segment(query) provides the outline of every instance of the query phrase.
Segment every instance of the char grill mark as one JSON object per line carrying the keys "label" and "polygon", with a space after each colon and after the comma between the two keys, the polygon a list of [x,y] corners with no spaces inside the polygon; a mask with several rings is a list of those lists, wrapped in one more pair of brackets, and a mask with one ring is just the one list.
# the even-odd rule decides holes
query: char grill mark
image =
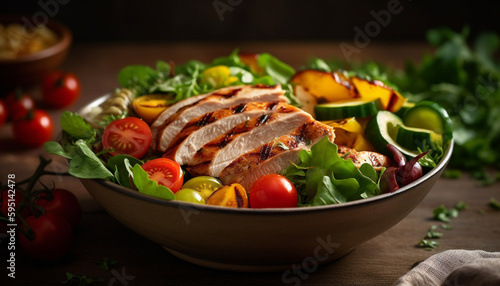
{"label": "char grill mark", "polygon": [[242,112],[245,111],[245,110],[247,106],[247,104],[245,103],[243,103],[241,104],[237,106],[235,106],[237,107],[233,109],[233,114],[237,114]]}
{"label": "char grill mark", "polygon": [[270,116],[266,114],[259,117],[259,118],[250,120],[245,122],[245,124],[241,124],[237,126],[222,136],[213,140],[204,146],[210,148],[215,147],[221,149],[230,143],[236,136],[249,131],[259,126],[265,125],[272,121],[276,119],[277,116]]}
{"label": "char grill mark", "polygon": [[265,124],[269,121],[270,118],[268,114],[267,114],[260,116],[257,120],[257,122],[255,126],[257,127]]}
{"label": "char grill mark", "polygon": [[[196,126],[201,127],[202,127],[217,120],[217,118],[213,117],[214,113],[215,112],[212,112],[205,114],[202,119],[196,122]],[[190,125],[190,123],[189,123],[183,128],[189,127]]]}

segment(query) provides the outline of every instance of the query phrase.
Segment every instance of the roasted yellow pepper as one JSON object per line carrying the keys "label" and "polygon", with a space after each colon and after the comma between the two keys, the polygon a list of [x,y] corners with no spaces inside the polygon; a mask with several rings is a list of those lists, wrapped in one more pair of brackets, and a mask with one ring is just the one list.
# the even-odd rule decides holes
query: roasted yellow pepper
{"label": "roasted yellow pepper", "polygon": [[374,147],[371,144],[366,138],[364,134],[364,130],[366,125],[366,120],[360,119],[359,120],[354,117],[344,119],[328,121],[323,121],[323,123],[333,127],[335,131],[335,143],[338,145],[344,145],[354,149],[358,151],[375,151]]}

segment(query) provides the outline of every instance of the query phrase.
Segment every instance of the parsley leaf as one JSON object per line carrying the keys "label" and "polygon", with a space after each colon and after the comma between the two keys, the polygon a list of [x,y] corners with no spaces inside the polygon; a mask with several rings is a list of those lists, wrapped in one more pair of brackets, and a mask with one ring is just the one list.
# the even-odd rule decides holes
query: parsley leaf
{"label": "parsley leaf", "polygon": [[96,279],[88,277],[84,275],[78,275],[68,272],[66,272],[66,280],[60,282],[63,284],[67,284],[71,286],[86,286],[93,285],[96,283],[103,283],[105,282],[104,278],[100,278]]}
{"label": "parsley leaf", "polygon": [[117,260],[112,258],[104,257],[104,258],[98,261],[97,263],[99,267],[100,268],[107,271],[111,270],[117,263]]}
{"label": "parsley leaf", "polygon": [[490,198],[489,205],[491,207],[496,210],[500,210],[500,202],[498,201],[494,198]]}

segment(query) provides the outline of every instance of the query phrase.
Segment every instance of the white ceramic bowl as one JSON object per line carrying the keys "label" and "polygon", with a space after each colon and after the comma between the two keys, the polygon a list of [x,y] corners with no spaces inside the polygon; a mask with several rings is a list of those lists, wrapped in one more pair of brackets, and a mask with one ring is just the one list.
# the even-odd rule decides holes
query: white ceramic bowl
{"label": "white ceramic bowl", "polygon": [[172,254],[184,260],[203,266],[220,269],[240,271],[279,271],[304,263],[311,265],[320,264],[337,259],[348,253],[357,246],[379,235],[394,226],[409,214],[421,201],[431,189],[440,176],[451,156],[453,144],[450,144],[442,161],[428,173],[414,182],[393,193],[341,204],[324,206],[280,209],[236,209],[164,200],[146,195],[110,182],[99,180],[81,180],[91,195],[107,212],[133,231],[161,245]]}

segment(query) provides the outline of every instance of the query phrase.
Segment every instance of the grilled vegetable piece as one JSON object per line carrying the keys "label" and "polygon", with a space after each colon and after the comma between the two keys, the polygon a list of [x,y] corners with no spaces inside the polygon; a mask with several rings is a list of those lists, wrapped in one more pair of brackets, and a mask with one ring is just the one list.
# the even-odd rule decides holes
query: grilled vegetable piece
{"label": "grilled vegetable piece", "polygon": [[356,77],[352,77],[351,80],[355,87],[358,93],[361,98],[367,101],[375,100],[376,99],[380,99],[384,109],[393,112],[397,112],[403,105],[406,101],[406,98],[401,95],[398,91],[394,90],[386,85],[380,81],[374,80],[375,81],[370,81]]}
{"label": "grilled vegetable piece", "polygon": [[301,86],[307,91],[314,95],[318,100],[318,102],[331,102],[349,100],[357,96],[356,95],[353,87],[349,82],[347,78],[342,74],[337,72],[332,73],[318,70],[307,69],[297,73],[292,77],[291,82]]}
{"label": "grilled vegetable piece", "polygon": [[359,168],[362,164],[367,163],[371,165],[376,171],[379,171],[392,165],[392,161],[386,156],[376,152],[366,151],[356,151],[355,149],[344,146],[338,146],[338,152],[339,156],[345,159],[351,159],[355,166]]}
{"label": "grilled vegetable piece", "polygon": [[290,162],[296,162],[298,159],[298,154],[300,150],[307,149],[326,135],[332,143],[335,137],[333,128],[314,120],[311,120],[297,128],[291,133],[281,136],[266,143],[239,157],[221,171],[220,177],[223,182],[227,184],[232,183],[240,183],[246,190],[250,190],[251,186],[260,178],[268,174],[277,174],[290,165]]}
{"label": "grilled vegetable piece", "polygon": [[[159,131],[155,132],[156,139],[156,150],[160,152],[165,152],[172,142],[173,138],[184,128],[189,121],[210,112],[240,104],[255,101],[272,102],[284,100],[284,92],[280,86],[271,87],[265,86],[241,86],[243,87],[230,89],[224,88],[216,91],[194,103],[178,108],[176,112],[170,116],[160,125],[157,120],[153,123],[154,129]],[[163,113],[158,118],[164,118]],[[170,108],[165,111],[170,113]]]}
{"label": "grilled vegetable piece", "polygon": [[206,201],[206,205],[214,205],[227,207],[238,208],[248,208],[249,205],[247,192],[245,190],[240,184],[232,184],[223,187],[215,191]]}

